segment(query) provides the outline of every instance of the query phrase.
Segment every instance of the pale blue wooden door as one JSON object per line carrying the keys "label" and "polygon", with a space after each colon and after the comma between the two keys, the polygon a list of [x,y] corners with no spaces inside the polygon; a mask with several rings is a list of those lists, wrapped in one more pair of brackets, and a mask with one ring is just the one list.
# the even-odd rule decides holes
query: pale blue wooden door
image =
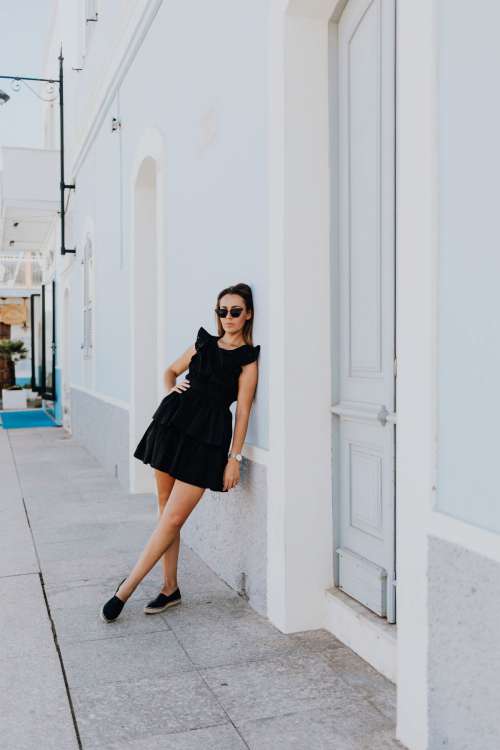
{"label": "pale blue wooden door", "polygon": [[390,622],[395,620],[395,284],[395,0],[349,0],[339,22],[337,56],[338,88],[338,369],[338,400],[332,407],[337,448],[333,469],[337,474],[338,495],[336,505],[338,581],[341,589]]}

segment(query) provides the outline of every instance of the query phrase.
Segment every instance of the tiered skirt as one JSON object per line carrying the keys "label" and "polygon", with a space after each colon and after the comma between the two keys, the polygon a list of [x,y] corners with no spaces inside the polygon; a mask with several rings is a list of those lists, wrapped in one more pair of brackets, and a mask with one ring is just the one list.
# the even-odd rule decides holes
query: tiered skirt
{"label": "tiered skirt", "polygon": [[229,407],[209,397],[202,391],[190,388],[180,393],[174,390],[164,398],[153,415],[152,420],[138,444],[133,455],[143,462],[180,480],[201,487],[223,493],[223,477],[232,435],[232,415]]}

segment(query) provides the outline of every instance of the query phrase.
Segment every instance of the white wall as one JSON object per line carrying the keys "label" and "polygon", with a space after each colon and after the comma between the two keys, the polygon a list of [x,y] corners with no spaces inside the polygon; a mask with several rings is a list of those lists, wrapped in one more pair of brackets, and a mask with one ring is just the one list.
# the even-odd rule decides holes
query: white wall
{"label": "white wall", "polygon": [[470,3],[460,0],[442,0],[438,3],[439,85],[439,323],[438,340],[439,362],[439,409],[437,509],[487,529],[500,532],[500,510],[498,483],[498,427],[500,423],[500,400],[498,396],[500,295],[498,289],[500,274],[498,185],[500,170],[500,101],[497,95],[500,52],[497,39],[500,22],[500,6],[496,0],[483,0],[480,12],[471,17]]}

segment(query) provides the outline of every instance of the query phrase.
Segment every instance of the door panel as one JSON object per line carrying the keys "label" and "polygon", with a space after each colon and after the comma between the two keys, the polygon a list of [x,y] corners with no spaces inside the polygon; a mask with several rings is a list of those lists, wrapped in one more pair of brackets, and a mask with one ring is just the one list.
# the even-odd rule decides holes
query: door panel
{"label": "door panel", "polygon": [[395,92],[394,85],[395,13],[394,0],[349,0],[339,22],[338,48],[339,206],[339,402],[331,408],[338,419],[339,453],[334,469],[339,475],[339,585],[346,592],[389,620],[394,621],[395,599],[394,579],[395,515],[394,479],[395,383],[394,361],[395,295]]}

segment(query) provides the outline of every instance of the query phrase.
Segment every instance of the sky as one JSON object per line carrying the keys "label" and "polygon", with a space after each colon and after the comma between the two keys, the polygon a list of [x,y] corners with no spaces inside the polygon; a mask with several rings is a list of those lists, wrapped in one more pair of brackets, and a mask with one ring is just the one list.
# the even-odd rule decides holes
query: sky
{"label": "sky", "polygon": [[[53,0],[0,0],[0,75],[15,75],[43,77],[42,66],[52,10]],[[22,84],[19,92],[12,91],[10,81],[0,78],[0,88],[10,95],[11,99],[5,104],[0,106],[0,146],[12,146],[43,147],[40,100]],[[40,94],[44,93],[43,84],[34,82],[27,82]]]}

